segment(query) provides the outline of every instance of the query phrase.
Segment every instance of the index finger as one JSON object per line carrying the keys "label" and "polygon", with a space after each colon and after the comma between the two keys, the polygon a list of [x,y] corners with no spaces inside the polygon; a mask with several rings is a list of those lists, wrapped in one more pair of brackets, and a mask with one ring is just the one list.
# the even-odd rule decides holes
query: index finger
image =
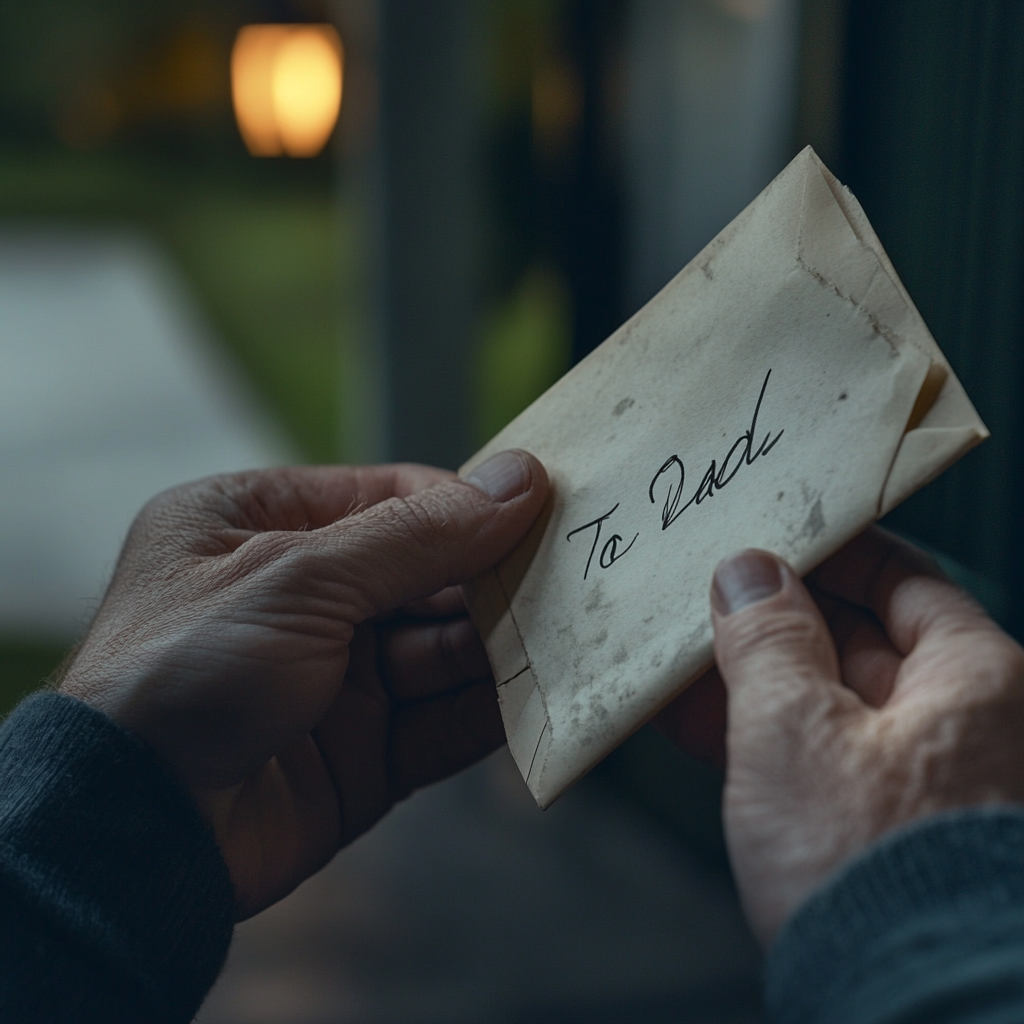
{"label": "index finger", "polygon": [[168,520],[174,524],[173,535],[186,547],[209,555],[234,550],[255,534],[271,531],[303,531],[319,529],[393,498],[404,499],[456,476],[449,471],[414,463],[358,467],[343,466],[285,467],[213,476],[171,489],[151,500],[132,528],[136,538],[150,530],[167,533]]}
{"label": "index finger", "polygon": [[287,525],[265,526],[269,529],[316,529],[392,498],[405,498],[456,476],[450,471],[420,464],[401,463],[369,466],[300,466],[245,473],[223,479],[225,485],[234,484],[246,496],[272,512],[277,512],[292,521]]}
{"label": "index finger", "polygon": [[935,630],[962,630],[990,624],[988,616],[970,596],[950,581],[930,556],[879,527],[871,527],[822,564],[809,578],[816,587],[851,604],[870,610],[881,623],[897,651],[902,655],[908,654],[926,634]]}

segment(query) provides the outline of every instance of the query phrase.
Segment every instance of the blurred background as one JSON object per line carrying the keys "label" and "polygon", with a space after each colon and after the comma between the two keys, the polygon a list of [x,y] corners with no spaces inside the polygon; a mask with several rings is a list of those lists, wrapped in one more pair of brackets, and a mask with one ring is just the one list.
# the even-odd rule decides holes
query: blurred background
{"label": "blurred background", "polygon": [[[332,0],[42,0],[0,3],[0,706],[4,711],[53,672],[90,620],[132,515],[157,490],[207,473],[293,461],[413,459],[455,467],[654,294],[809,142],[855,193],[994,437],[889,517],[890,525],[930,547],[1014,634],[1024,636],[1024,309],[1024,5],[1015,0]],[[538,813],[505,753],[412,800],[283,903],[239,927],[227,970],[199,1016],[202,1022],[320,1021],[758,1021],[758,955],[742,921],[723,851],[719,776],[644,729],[545,815]]]}

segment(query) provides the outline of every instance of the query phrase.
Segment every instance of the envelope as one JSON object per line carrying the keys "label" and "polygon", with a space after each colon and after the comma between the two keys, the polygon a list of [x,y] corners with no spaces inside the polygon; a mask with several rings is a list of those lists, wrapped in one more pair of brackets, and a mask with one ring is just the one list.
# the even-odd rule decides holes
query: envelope
{"label": "envelope", "polygon": [[545,510],[525,540],[500,565],[465,588],[466,602],[490,657],[511,752],[540,807],[550,803],[707,669],[714,660],[708,589],[718,561],[746,546],[773,550],[804,574],[989,435],[918,312],[859,204],[808,147],[650,302],[462,466],[463,476],[496,451],[516,446],[541,458],[553,484]]}

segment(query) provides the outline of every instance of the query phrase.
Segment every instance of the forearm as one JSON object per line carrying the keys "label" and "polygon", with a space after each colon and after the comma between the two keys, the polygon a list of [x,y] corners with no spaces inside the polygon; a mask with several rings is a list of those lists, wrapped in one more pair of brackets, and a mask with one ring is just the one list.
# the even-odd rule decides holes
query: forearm
{"label": "forearm", "polygon": [[231,883],[212,836],[187,795],[144,745],[94,709],[62,695],[42,694],[23,703],[0,728],[0,1016],[5,1020],[187,1021],[192,1018],[221,967],[230,940],[234,910]]}
{"label": "forearm", "polygon": [[766,971],[766,999],[770,1020],[779,1024],[904,1024],[908,1022],[1018,1022],[1024,1019],[1024,810],[997,808],[958,812],[929,819],[886,838],[846,868],[807,903],[786,926],[770,954]]}

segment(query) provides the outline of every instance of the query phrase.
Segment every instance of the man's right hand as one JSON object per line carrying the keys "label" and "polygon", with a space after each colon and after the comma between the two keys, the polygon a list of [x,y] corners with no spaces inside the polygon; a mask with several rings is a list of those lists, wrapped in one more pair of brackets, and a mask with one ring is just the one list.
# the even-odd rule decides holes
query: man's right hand
{"label": "man's right hand", "polygon": [[748,550],[723,562],[716,571],[712,592],[716,659],[728,692],[728,759],[724,814],[727,838],[735,875],[754,931],[767,946],[791,914],[846,860],[896,826],[951,808],[1024,800],[1024,651],[922,553],[875,527],[844,548],[809,578],[818,603],[791,568],[770,553]]}

